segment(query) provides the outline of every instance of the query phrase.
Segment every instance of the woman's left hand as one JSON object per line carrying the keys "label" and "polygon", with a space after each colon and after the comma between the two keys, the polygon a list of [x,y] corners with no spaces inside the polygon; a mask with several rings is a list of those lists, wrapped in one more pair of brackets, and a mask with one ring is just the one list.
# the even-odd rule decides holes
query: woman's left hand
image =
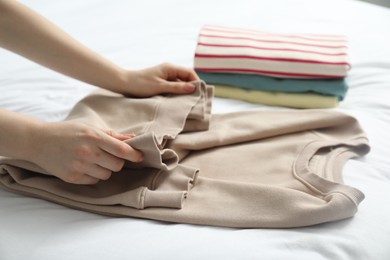
{"label": "woman's left hand", "polygon": [[167,63],[164,63],[153,67],[136,71],[126,71],[125,76],[125,83],[119,92],[125,95],[137,97],[148,97],[164,93],[183,94],[189,94],[195,91],[195,86],[189,82],[199,80],[199,78],[193,70]]}

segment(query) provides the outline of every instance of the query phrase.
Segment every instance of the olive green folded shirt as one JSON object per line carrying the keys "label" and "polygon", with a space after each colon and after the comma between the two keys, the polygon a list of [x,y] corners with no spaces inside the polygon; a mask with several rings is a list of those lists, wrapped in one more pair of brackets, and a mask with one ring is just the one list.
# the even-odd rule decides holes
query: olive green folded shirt
{"label": "olive green folded shirt", "polygon": [[257,90],[294,93],[299,93],[312,92],[325,95],[336,96],[339,100],[343,100],[348,90],[348,86],[345,79],[305,79],[275,78],[261,75],[224,73],[209,73],[197,71],[197,73],[202,80],[209,84],[231,86]]}

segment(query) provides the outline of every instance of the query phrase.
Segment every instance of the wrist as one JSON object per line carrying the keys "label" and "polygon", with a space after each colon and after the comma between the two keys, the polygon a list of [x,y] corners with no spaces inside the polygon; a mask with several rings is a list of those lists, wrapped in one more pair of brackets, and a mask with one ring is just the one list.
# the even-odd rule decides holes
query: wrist
{"label": "wrist", "polygon": [[42,146],[45,142],[43,135],[48,134],[49,130],[45,127],[48,123],[41,121],[36,120],[32,120],[27,123],[25,129],[24,133],[22,133],[21,138],[21,143],[24,147],[21,147],[19,156],[23,159],[28,161],[35,162],[37,158],[42,152]]}
{"label": "wrist", "polygon": [[97,84],[97,86],[117,93],[124,94],[128,94],[129,90],[129,86],[131,82],[134,77],[132,77],[132,71],[129,71],[119,67],[117,67],[113,72],[109,78],[102,84]]}
{"label": "wrist", "polygon": [[133,77],[131,76],[132,72],[122,68],[118,70],[117,75],[118,75],[117,77],[116,86],[115,86],[117,90],[113,90],[116,92],[123,94],[127,94],[129,87],[130,84]]}
{"label": "wrist", "polygon": [[138,82],[138,78],[137,71],[133,70],[120,69],[122,70],[118,72],[118,79],[116,84],[112,91],[125,95],[132,95],[132,89],[133,89],[138,85],[137,80]]}
{"label": "wrist", "polygon": [[6,110],[0,109],[0,123],[2,126],[0,129],[0,155],[14,158],[18,159],[29,160],[32,155],[37,153],[34,142],[37,138],[37,133],[39,133],[43,123],[42,121],[20,114]]}

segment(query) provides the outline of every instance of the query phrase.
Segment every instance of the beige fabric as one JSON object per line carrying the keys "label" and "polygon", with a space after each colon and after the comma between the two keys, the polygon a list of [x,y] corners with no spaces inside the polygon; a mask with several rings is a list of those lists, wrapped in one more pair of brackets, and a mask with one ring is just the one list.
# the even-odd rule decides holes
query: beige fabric
{"label": "beige fabric", "polygon": [[36,173],[45,172],[33,163],[4,158],[0,158],[0,186],[16,192],[38,197],[75,208],[98,213],[116,216],[130,216],[174,222],[236,227],[274,227],[279,228],[305,226],[351,217],[356,213],[358,205],[364,197],[363,193],[342,183],[342,166],[347,159],[365,154],[369,150],[367,139],[354,118],[340,113],[324,110],[250,111],[210,116],[212,87],[197,81],[197,91],[193,95],[173,96],[160,96],[144,99],[129,99],[107,92],[96,93],[82,100],[72,111],[68,119],[122,132],[134,132],[138,136],[126,142],[144,152],[145,160],[141,165],[128,162],[121,172],[113,174],[112,178],[91,186],[69,184],[49,175]]}

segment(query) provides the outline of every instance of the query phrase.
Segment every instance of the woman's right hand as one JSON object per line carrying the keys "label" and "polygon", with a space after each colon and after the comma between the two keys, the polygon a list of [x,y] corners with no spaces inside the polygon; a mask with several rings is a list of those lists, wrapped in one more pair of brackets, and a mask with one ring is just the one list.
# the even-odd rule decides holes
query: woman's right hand
{"label": "woman's right hand", "polygon": [[116,172],[122,169],[126,160],[136,162],[140,162],[144,159],[142,153],[134,149],[123,141],[135,136],[132,134],[119,134],[112,131],[106,131],[80,123],[68,122],[49,123],[42,123],[42,125],[32,131],[30,141],[32,142],[30,147],[34,149],[30,155],[30,160],[38,165],[49,173],[58,177],[66,182],[77,184],[94,184],[101,180],[106,180],[111,177],[112,172]]}

